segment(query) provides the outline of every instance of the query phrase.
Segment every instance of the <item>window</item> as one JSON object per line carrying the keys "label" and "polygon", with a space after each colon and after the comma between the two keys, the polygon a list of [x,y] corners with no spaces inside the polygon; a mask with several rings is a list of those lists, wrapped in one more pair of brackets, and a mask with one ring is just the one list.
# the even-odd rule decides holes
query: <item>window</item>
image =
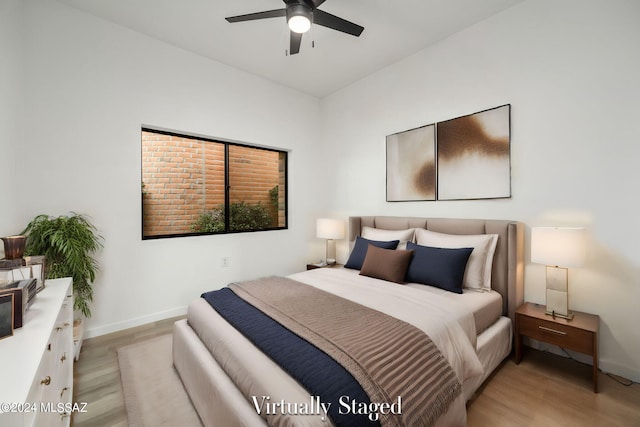
{"label": "window", "polygon": [[287,152],[150,129],[142,128],[141,138],[142,154],[142,239],[208,234],[270,230],[287,228]]}

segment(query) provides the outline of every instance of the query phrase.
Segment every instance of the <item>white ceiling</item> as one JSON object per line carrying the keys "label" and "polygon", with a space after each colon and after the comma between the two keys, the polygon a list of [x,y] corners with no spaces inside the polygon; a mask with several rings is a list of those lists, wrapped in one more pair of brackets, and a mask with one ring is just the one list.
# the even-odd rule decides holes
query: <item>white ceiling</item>
{"label": "white ceiling", "polygon": [[[358,38],[315,25],[304,37],[299,55],[285,56],[289,43],[289,34],[284,17],[230,24],[224,17],[285,7],[281,0],[57,0],[65,4],[184,49],[321,98],[403,58],[415,53],[433,43],[518,3],[522,0],[327,0],[319,9],[366,27]],[[311,40],[315,40],[315,48],[311,47]]]}

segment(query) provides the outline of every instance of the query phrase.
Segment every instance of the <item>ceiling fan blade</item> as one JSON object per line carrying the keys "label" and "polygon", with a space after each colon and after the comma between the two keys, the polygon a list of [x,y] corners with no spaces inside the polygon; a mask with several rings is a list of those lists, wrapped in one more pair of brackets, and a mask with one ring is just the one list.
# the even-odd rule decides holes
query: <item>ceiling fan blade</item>
{"label": "ceiling fan blade", "polygon": [[316,24],[352,35],[358,37],[365,28],[361,26],[328,13],[317,9],[313,13],[313,22]]}
{"label": "ceiling fan blade", "polygon": [[277,10],[272,10],[241,15],[224,18],[231,23],[247,21],[263,19],[278,17],[282,17],[286,15],[286,9],[275,9]]}
{"label": "ceiling fan blade", "polygon": [[290,50],[289,54],[291,55],[298,54],[300,50],[301,41],[302,37],[303,34],[290,31]]}
{"label": "ceiling fan blade", "polygon": [[318,7],[326,1],[324,0],[312,0],[312,2],[314,6],[314,8],[316,8]]}

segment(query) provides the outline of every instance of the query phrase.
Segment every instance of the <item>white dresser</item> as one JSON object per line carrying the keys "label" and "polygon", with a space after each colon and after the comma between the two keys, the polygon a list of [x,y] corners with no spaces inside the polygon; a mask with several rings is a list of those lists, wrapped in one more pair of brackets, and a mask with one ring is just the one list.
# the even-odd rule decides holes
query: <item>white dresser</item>
{"label": "white dresser", "polygon": [[47,280],[45,288],[35,298],[34,302],[27,312],[24,327],[14,330],[14,336],[0,340],[0,427],[17,427],[46,426],[54,427],[70,425],[73,389],[73,303],[72,280],[68,278]]}

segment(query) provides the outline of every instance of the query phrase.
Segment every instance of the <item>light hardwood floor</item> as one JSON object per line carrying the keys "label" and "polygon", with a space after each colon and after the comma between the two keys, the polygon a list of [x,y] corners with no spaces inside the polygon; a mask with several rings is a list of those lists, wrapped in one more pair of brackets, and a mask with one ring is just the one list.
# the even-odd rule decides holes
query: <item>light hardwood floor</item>
{"label": "light hardwood floor", "polygon": [[[640,384],[625,386],[603,373],[599,374],[600,393],[592,393],[591,367],[562,357],[525,348],[524,359],[519,365],[515,364],[512,357],[508,358],[468,404],[468,427],[555,426],[640,427]],[[75,364],[74,402],[88,402],[87,413],[75,414],[72,420],[74,427],[126,427],[127,423],[116,351],[119,347],[148,339],[171,332],[175,318],[161,321],[120,332],[86,340],[83,346],[79,362]]]}
{"label": "light hardwood floor", "polygon": [[126,330],[85,340],[82,347],[79,360],[74,366],[74,402],[87,402],[87,413],[74,413],[72,419],[72,426],[77,427],[124,427],[128,426],[122,391],[119,367],[117,357],[117,349],[126,345],[146,340],[172,332],[173,323],[182,317],[177,317],[156,322]]}

